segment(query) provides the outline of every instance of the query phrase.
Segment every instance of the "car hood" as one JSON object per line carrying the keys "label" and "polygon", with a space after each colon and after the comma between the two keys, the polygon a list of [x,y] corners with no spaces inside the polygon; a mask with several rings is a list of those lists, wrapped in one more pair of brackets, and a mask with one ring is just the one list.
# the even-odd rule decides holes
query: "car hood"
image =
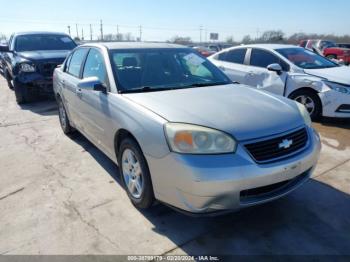
{"label": "car hood", "polygon": [[325,78],[330,81],[344,84],[349,85],[350,85],[350,67],[345,66],[341,66],[339,67],[320,69],[305,69],[304,71],[308,74],[316,76],[323,78]]}
{"label": "car hood", "polygon": [[246,86],[231,85],[173,90],[157,92],[126,94],[124,96],[156,113],[171,122],[189,123],[204,126],[221,130],[230,134],[240,141],[268,136],[284,132],[303,125],[304,121],[299,112],[296,103],[285,98],[262,92]]}
{"label": "car hood", "polygon": [[39,60],[64,60],[70,51],[68,50],[59,50],[55,51],[49,50],[51,51],[34,51],[18,52],[17,54],[22,58],[34,61]]}

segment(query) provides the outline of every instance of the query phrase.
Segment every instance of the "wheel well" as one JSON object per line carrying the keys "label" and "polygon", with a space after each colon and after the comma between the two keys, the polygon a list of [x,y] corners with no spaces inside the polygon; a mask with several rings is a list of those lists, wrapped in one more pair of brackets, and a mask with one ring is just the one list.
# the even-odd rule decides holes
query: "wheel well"
{"label": "wheel well", "polygon": [[312,88],[308,87],[302,87],[304,88],[299,88],[295,90],[289,94],[288,98],[290,98],[296,93],[298,93],[302,91],[307,91],[312,92],[317,95],[318,95],[319,92],[316,90]]}
{"label": "wheel well", "polygon": [[321,106],[321,110],[323,110],[323,105],[321,100],[318,94],[319,92],[316,90],[309,87],[303,87],[305,88],[300,88],[294,91],[290,94],[289,94],[288,98],[292,99],[290,98],[296,93],[298,93],[304,91],[311,92],[315,94],[319,100]]}
{"label": "wheel well", "polygon": [[114,141],[115,153],[117,160],[118,158],[119,148],[122,141],[126,138],[130,138],[132,139],[140,146],[138,142],[134,136],[128,131],[125,129],[119,129],[115,135]]}

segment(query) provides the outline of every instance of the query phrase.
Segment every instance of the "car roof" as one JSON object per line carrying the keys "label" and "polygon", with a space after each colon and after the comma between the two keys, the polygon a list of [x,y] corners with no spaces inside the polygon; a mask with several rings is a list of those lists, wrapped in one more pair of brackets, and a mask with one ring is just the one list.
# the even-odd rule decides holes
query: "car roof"
{"label": "car roof", "polygon": [[251,44],[247,45],[242,45],[237,47],[255,48],[262,48],[273,51],[274,50],[278,49],[295,48],[302,48],[300,47],[295,45],[281,44]]}
{"label": "car roof", "polygon": [[133,42],[103,42],[99,43],[88,43],[81,46],[95,46],[100,47],[102,46],[106,48],[111,50],[120,49],[176,49],[180,48],[184,49],[188,49],[188,47],[186,46],[174,44],[164,43]]}
{"label": "car roof", "polygon": [[68,34],[60,32],[56,32],[42,31],[27,31],[25,32],[18,32],[14,33],[15,36],[28,35],[61,35],[68,36]]}

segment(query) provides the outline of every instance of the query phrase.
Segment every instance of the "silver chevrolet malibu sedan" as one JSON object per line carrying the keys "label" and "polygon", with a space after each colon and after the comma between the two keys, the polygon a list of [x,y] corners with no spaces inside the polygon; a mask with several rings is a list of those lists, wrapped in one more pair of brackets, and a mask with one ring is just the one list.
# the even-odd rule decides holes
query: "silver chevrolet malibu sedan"
{"label": "silver chevrolet malibu sedan", "polygon": [[65,134],[78,130],[119,166],[122,182],[131,201],[138,208],[148,208],[157,200],[184,212],[192,214],[218,214],[271,201],[289,193],[309,179],[317,163],[321,146],[319,136],[312,127],[309,115],[304,106],[293,101],[234,83],[210,62],[193,50],[182,46],[166,44],[124,43],[104,43],[79,46],[69,55],[63,65],[54,72],[54,90],[58,102],[60,123]]}

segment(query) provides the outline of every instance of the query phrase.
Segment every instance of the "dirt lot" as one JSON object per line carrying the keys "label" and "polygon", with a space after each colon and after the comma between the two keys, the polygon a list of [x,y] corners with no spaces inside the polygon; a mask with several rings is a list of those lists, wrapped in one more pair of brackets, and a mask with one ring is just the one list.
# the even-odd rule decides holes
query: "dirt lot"
{"label": "dirt lot", "polygon": [[0,254],[7,254],[202,254],[346,254],[350,256],[350,124],[332,121],[328,121],[315,125],[322,137],[323,149],[319,166],[311,181],[287,197],[275,202],[218,218],[191,218],[178,213],[162,205],[158,205],[148,212],[140,212],[131,205],[119,183],[117,168],[108,158],[81,135],[69,138],[62,134],[58,120],[55,102],[44,102],[20,107],[16,104],[13,92],[8,89],[4,80],[0,77],[0,218]]}

